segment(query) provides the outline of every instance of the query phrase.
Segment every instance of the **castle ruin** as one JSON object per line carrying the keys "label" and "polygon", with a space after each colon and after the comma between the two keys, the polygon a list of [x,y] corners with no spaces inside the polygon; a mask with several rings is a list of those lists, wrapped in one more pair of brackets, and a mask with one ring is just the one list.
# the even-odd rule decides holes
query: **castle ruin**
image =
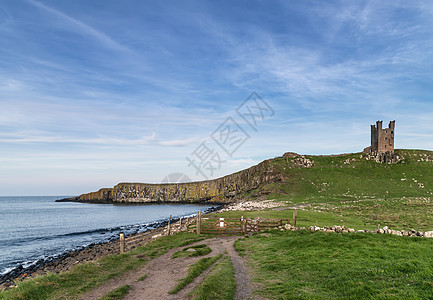
{"label": "castle ruin", "polygon": [[364,152],[374,153],[378,153],[378,154],[387,152],[394,153],[394,141],[395,121],[390,121],[388,128],[382,129],[383,121],[377,121],[375,125],[371,125],[371,146],[366,148]]}
{"label": "castle ruin", "polygon": [[391,121],[388,126],[388,128],[383,128],[383,121],[377,121],[375,125],[371,125],[371,146],[364,149],[364,153],[375,155],[377,161],[390,163],[398,161],[398,159],[394,153],[394,145],[395,125],[395,121]]}

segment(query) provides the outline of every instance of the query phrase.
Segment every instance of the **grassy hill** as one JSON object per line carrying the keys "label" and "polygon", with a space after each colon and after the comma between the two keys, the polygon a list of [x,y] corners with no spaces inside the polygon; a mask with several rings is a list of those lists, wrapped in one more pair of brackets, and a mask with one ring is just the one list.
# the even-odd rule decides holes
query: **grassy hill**
{"label": "grassy hill", "polygon": [[[314,156],[278,157],[268,161],[287,178],[284,182],[264,185],[248,194],[253,200],[257,195],[266,193],[269,199],[275,199],[287,203],[289,208],[302,210],[298,215],[301,226],[310,226],[319,221],[319,225],[332,225],[344,223],[355,228],[366,229],[377,228],[378,224],[391,226],[396,229],[418,228],[422,230],[433,230],[433,152],[421,150],[396,150],[396,154],[400,157],[400,161],[394,164],[378,163],[363,153],[359,153],[330,156]],[[265,216],[274,217],[289,218],[291,213],[290,211],[273,211],[265,212]],[[304,162],[312,161],[312,166],[306,167]],[[259,212],[252,212],[251,216],[258,216]],[[230,216],[236,213],[225,213]]]}
{"label": "grassy hill", "polygon": [[280,188],[280,193],[286,194],[296,201],[308,197],[339,200],[350,198],[378,197],[382,198],[399,197],[429,197],[433,195],[433,152],[418,150],[396,150],[396,154],[403,159],[395,164],[388,164],[378,163],[373,160],[367,160],[365,154],[359,153],[335,156],[304,156],[315,163],[311,168],[296,167],[292,162],[297,158],[276,158],[272,160],[273,165],[289,178]]}
{"label": "grassy hill", "polygon": [[[301,231],[273,231],[244,238],[236,242],[235,247],[247,260],[253,272],[252,278],[257,287],[255,293],[270,299],[430,299],[433,292],[432,275],[432,250],[433,239],[362,233],[347,234]],[[395,164],[382,164],[366,158],[365,154],[359,153],[335,156],[278,157],[269,161],[288,178],[283,183],[266,185],[251,193],[251,198],[259,194],[268,193],[268,199],[276,199],[286,204],[286,208],[261,211],[236,211],[222,213],[228,217],[292,218],[292,210],[298,210],[298,226],[309,226],[317,224],[321,226],[342,225],[359,229],[372,229],[386,225],[394,229],[406,229],[433,230],[433,152],[418,150],[398,150],[396,154],[403,159]],[[315,162],[308,168],[301,164],[307,160]]]}

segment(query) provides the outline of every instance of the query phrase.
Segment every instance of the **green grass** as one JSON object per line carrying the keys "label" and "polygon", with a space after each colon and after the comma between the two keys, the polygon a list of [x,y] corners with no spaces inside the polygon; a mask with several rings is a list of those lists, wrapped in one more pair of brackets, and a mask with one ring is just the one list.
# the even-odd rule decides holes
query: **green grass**
{"label": "green grass", "polygon": [[[184,257],[188,257],[203,256],[209,254],[212,250],[205,244],[200,244],[198,245],[192,246],[183,248],[181,251],[178,251],[173,254],[172,258]],[[195,251],[188,251],[189,249],[193,249]]]}
{"label": "green grass", "polygon": [[236,285],[234,277],[234,269],[229,256],[225,256],[221,261],[216,264],[211,273],[206,276],[202,283],[195,288],[189,295],[194,299],[201,300],[209,299],[222,300],[229,300],[233,299],[236,291]]}
{"label": "green grass", "polygon": [[[396,150],[396,154],[405,157],[404,161],[396,164],[381,164],[361,157],[362,153],[349,154],[338,156],[305,156],[314,162],[313,168],[299,168],[292,165],[291,160],[282,157],[271,160],[272,165],[289,178],[282,184],[274,186],[271,189],[279,199],[297,202],[302,202],[310,197],[322,199],[326,201],[338,201],[355,197],[372,196],[378,198],[423,197],[431,197],[433,190],[433,161],[425,162],[417,162],[426,156],[433,157],[433,151],[409,150]],[[343,163],[349,159],[351,164]],[[423,189],[418,183],[423,183]]]}
{"label": "green grass", "polygon": [[28,300],[73,298],[98,286],[106,281],[145,264],[148,258],[153,258],[161,255],[169,249],[185,246],[207,238],[212,236],[197,235],[190,233],[180,233],[170,236],[162,237],[145,245],[123,254],[106,256],[94,262],[74,266],[71,271],[58,274],[50,274],[31,279],[26,280],[18,284],[16,288],[0,292],[0,299],[23,299]]}
{"label": "green grass", "polygon": [[148,276],[149,275],[145,274],[141,276],[138,278],[138,281],[142,281],[146,279]]}
{"label": "green grass", "polygon": [[199,276],[208,268],[222,257],[222,254],[220,254],[214,257],[209,257],[203,258],[198,261],[190,266],[189,268],[188,275],[179,282],[173,289],[168,292],[171,294],[175,294],[179,292],[181,290],[187,285],[192,282],[195,278]]}
{"label": "green grass", "polygon": [[242,255],[246,255],[255,274],[253,280],[259,284],[258,293],[270,299],[421,299],[431,298],[433,294],[433,239],[401,237],[389,235],[356,234],[341,234],[301,231],[272,231],[268,237],[257,235],[237,241],[235,247]]}
{"label": "green grass", "polygon": [[[321,226],[344,225],[357,229],[375,229],[378,225],[390,227],[397,230],[418,229],[424,231],[433,230],[433,152],[420,150],[396,150],[397,155],[403,156],[404,160],[396,164],[381,164],[370,160],[366,160],[362,153],[349,154],[337,156],[305,156],[314,162],[313,168],[302,168],[294,166],[291,159],[280,157],[268,161],[288,179],[281,183],[261,186],[258,190],[268,193],[268,199],[274,199],[289,207],[295,207],[298,212],[297,227],[306,227],[317,224]],[[278,211],[269,210],[257,212],[225,212],[219,217],[254,217],[284,219],[292,219],[293,209]],[[344,164],[346,160],[350,160],[350,164]],[[428,156],[430,161],[424,161]]]}
{"label": "green grass", "polygon": [[102,296],[101,300],[118,300],[122,299],[128,294],[131,289],[131,286],[129,285],[124,285],[114,290],[103,297]]}
{"label": "green grass", "polygon": [[131,252],[125,254],[107,256],[100,259],[96,262],[88,263],[77,265],[70,271],[59,274],[51,274],[32,279],[26,280],[18,284],[17,288],[5,291],[0,294],[0,299],[49,299],[72,298],[91,289],[100,285],[104,282],[112,278],[119,276],[124,273],[145,264],[145,259],[135,257]]}

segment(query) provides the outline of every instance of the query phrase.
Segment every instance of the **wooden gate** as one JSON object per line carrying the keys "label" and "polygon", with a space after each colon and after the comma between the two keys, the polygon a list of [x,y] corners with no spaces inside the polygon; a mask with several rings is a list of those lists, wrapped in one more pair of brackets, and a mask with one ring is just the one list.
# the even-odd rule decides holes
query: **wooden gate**
{"label": "wooden gate", "polygon": [[239,234],[243,233],[243,225],[240,219],[226,218],[201,218],[201,233],[225,234]]}
{"label": "wooden gate", "polygon": [[282,225],[289,224],[289,220],[275,219],[263,219],[259,218],[255,219],[244,219],[243,217],[239,219],[231,218],[227,218],[209,217],[205,218],[201,216],[201,212],[198,212],[196,218],[191,219],[193,222],[187,224],[186,230],[190,232],[215,234],[247,234],[259,232],[265,230],[282,228]]}

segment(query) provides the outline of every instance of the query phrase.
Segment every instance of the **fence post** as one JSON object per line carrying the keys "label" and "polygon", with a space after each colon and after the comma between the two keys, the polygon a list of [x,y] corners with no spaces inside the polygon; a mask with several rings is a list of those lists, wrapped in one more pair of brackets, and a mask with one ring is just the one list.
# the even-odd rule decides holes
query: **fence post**
{"label": "fence post", "polygon": [[170,215],[168,223],[167,234],[169,236],[171,232],[171,221],[172,215]]}
{"label": "fence post", "polygon": [[297,215],[297,211],[295,211],[297,210],[293,211],[293,227],[296,227]]}
{"label": "fence post", "polygon": [[280,219],[278,225],[278,226],[282,226],[282,219]]}
{"label": "fence post", "polygon": [[120,233],[120,253],[124,253],[125,249],[125,238],[124,233]]}
{"label": "fence post", "polygon": [[198,211],[197,214],[197,234],[201,234],[201,211]]}
{"label": "fence post", "polygon": [[179,223],[180,221],[179,228],[179,232],[182,232],[182,217],[180,217]]}
{"label": "fence post", "polygon": [[240,221],[240,225],[241,233],[245,234],[243,233],[245,233],[244,228],[244,218],[242,215]]}

